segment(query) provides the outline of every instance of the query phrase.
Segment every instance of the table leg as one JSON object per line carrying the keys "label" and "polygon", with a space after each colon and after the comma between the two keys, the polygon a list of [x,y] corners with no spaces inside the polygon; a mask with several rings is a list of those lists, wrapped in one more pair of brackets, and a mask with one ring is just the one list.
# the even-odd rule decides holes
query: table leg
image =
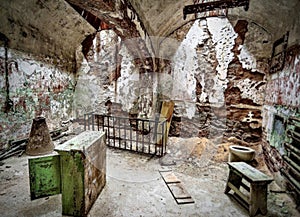
{"label": "table leg", "polygon": [[242,179],[242,178],[239,174],[234,171],[230,169],[230,170],[226,186],[224,193],[227,194],[231,189],[228,185],[229,182],[235,186],[235,187],[239,189]]}
{"label": "table leg", "polygon": [[249,210],[250,216],[255,216],[259,209],[261,213],[261,214],[265,215],[267,212],[267,184],[265,183],[252,183],[250,187],[250,199]]}

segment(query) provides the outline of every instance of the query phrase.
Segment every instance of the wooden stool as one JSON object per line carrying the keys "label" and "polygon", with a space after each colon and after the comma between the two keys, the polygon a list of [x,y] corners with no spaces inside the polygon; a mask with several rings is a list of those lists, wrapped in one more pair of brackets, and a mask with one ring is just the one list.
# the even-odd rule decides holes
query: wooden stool
{"label": "wooden stool", "polygon": [[[225,194],[229,193],[230,190],[233,190],[235,192],[234,196],[241,204],[246,206],[249,210],[249,214],[251,217],[256,215],[259,209],[264,216],[267,212],[267,190],[268,184],[272,182],[274,179],[268,176],[256,169],[244,162],[231,162],[228,163],[230,171],[229,170],[229,175],[227,183],[225,190]],[[239,188],[242,187],[249,192],[249,195],[243,193]],[[247,181],[250,185],[250,187],[243,182],[243,180]]]}

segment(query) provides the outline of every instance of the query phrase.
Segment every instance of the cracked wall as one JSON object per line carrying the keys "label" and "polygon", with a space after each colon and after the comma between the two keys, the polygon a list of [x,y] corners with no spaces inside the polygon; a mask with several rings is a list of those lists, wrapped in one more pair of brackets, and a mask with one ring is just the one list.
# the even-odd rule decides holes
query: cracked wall
{"label": "cracked wall", "polygon": [[[288,126],[288,119],[293,118],[300,119],[300,49],[299,45],[288,48],[286,54],[286,61],[282,70],[268,75],[266,89],[265,104],[263,108],[263,146],[267,164],[273,172],[278,172],[283,166],[282,154],[286,153],[282,143],[285,142],[286,136],[285,128]],[[279,132],[278,127],[278,123],[280,123],[284,129]],[[280,140],[273,138],[277,138],[281,137],[285,138]]]}
{"label": "cracked wall", "polygon": [[[35,115],[45,115],[67,118],[71,110],[74,118],[82,117],[84,113],[93,112],[103,113],[107,111],[107,102],[113,102],[112,111],[117,111],[144,113],[150,118],[155,106],[155,100],[173,100],[175,104],[175,111],[170,133],[174,135],[186,137],[194,136],[219,137],[229,138],[234,137],[249,144],[259,142],[262,134],[262,116],[261,112],[264,101],[266,84],[265,73],[268,68],[268,62],[264,57],[254,58],[253,53],[255,49],[261,50],[264,44],[268,43],[269,35],[256,25],[240,20],[233,25],[225,18],[215,18],[217,17],[198,20],[174,32],[170,37],[176,39],[176,51],[173,56],[168,55],[169,59],[161,61],[157,61],[159,73],[149,72],[137,57],[132,55],[118,35],[112,30],[102,30],[97,32],[85,57],[82,53],[82,46],[76,50],[76,59],[80,66],[74,76],[60,71],[54,67],[58,62],[49,59],[50,65],[38,63],[25,55],[20,55],[23,62],[18,63],[18,69],[11,64],[12,73],[10,78],[15,82],[11,84],[12,95],[17,91],[15,87],[19,87],[25,78],[30,75],[29,82],[36,84],[29,86],[40,93],[24,93],[32,89],[21,92],[27,97],[11,98],[16,101],[32,101],[32,104],[25,103],[24,114],[31,118]],[[267,95],[266,100],[277,100],[284,99],[286,104],[300,103],[291,96],[299,92],[297,84],[289,82],[286,78],[277,80],[273,78],[268,84],[268,88],[276,86],[279,81],[283,86],[288,84],[290,92],[280,92],[282,96]],[[295,80],[299,78],[298,74],[292,74],[290,79]],[[249,40],[253,40],[254,48],[250,46]],[[35,75],[30,72],[35,70],[40,73]],[[294,60],[298,65],[298,57]],[[74,90],[74,99],[71,96]],[[14,111],[19,111],[16,106]],[[161,43],[167,43],[167,39]],[[26,71],[20,74],[20,70]],[[1,83],[3,88],[5,83]]]}
{"label": "cracked wall", "polygon": [[113,31],[109,30],[103,30],[98,32],[93,40],[92,46],[90,48],[86,58],[82,56],[77,57],[83,59],[83,63],[77,71],[77,83],[76,88],[74,94],[74,102],[75,116],[79,117],[86,113],[93,112],[101,112],[105,111],[105,101],[113,97],[114,89],[112,82],[112,77],[115,73],[116,65],[116,46],[115,46],[118,42],[118,37]]}
{"label": "cracked wall", "polygon": [[[249,22],[240,19],[234,26],[234,30],[238,35],[235,40],[235,44],[232,50],[234,57],[228,68],[228,79],[229,81],[228,86],[225,92],[227,108],[227,120],[226,124],[228,129],[225,133],[227,137],[234,137],[249,144],[256,143],[261,140],[262,126],[261,128],[262,118],[261,111],[264,99],[265,87],[265,77],[266,69],[262,67],[267,64],[267,59],[255,59],[245,44],[246,38],[257,34],[255,31],[250,33],[248,31]],[[259,37],[256,41],[260,41]]]}
{"label": "cracked wall", "polygon": [[[171,134],[179,136],[203,136],[216,138],[222,136],[226,138],[235,137],[240,140],[251,143],[260,141],[261,133],[261,121],[262,123],[261,109],[264,101],[265,81],[265,73],[267,69],[267,60],[263,58],[256,59],[252,54],[254,48],[246,46],[244,42],[249,38],[253,39],[255,35],[262,35],[252,42],[258,47],[262,46],[266,34],[258,34],[259,28],[254,29],[253,24],[249,25],[247,21],[238,21],[234,27],[226,18],[208,18],[195,21],[191,28],[184,34],[181,28],[170,37],[183,40],[173,58],[171,76],[185,85],[185,98],[180,98],[181,94],[173,94],[172,97],[175,102],[175,115],[171,130]],[[183,91],[173,85],[172,93],[179,93]],[[252,26],[253,32],[248,32],[248,26]]]}
{"label": "cracked wall", "polygon": [[93,112],[102,113],[106,113],[108,108],[105,104],[109,101],[113,103],[113,107],[110,112],[115,113],[122,112],[120,111],[128,112],[134,107],[138,100],[140,94],[139,89],[141,86],[140,82],[139,69],[135,62],[136,59],[132,56],[126,47],[121,41],[120,37],[112,30],[101,30],[93,40],[93,44],[89,51],[86,59],[81,56],[84,60],[82,65],[78,72],[78,80],[74,97],[74,112],[76,117],[81,117],[86,113]]}
{"label": "cracked wall", "polygon": [[[8,51],[8,66],[9,98],[12,104],[12,108],[8,113],[4,112],[3,107],[1,107],[0,117],[1,125],[0,123],[1,143],[2,145],[7,139],[14,139],[27,136],[31,126],[31,120],[36,117],[40,116],[44,116],[50,129],[52,129],[59,126],[62,119],[68,120],[72,110],[73,93],[75,83],[74,74],[64,71],[56,66],[60,63],[56,60],[51,58],[45,59],[42,63],[38,58],[10,49]],[[4,48],[0,48],[0,89],[1,93],[0,96],[1,105],[4,106],[7,95],[5,79],[5,59]]]}

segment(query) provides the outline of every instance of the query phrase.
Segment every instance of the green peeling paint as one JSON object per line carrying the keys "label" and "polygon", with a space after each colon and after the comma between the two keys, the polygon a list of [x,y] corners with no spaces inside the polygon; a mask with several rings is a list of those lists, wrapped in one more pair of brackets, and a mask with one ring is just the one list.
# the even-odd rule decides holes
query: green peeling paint
{"label": "green peeling paint", "polygon": [[82,216],[84,211],[84,167],[82,158],[82,154],[79,152],[60,152],[61,158],[61,162],[62,184],[62,214],[65,215]]}
{"label": "green peeling paint", "polygon": [[274,122],[273,129],[270,140],[270,145],[276,148],[277,150],[281,150],[283,148],[283,144],[285,140],[285,128],[284,119],[278,116],[275,116]]}
{"label": "green peeling paint", "polygon": [[61,193],[60,159],[59,154],[54,156],[50,156],[41,158],[37,158],[29,159],[29,168],[30,182],[30,186],[31,200],[35,199],[48,196],[59,194]]}
{"label": "green peeling paint", "polygon": [[85,207],[84,198],[85,194],[84,187],[84,155],[79,151],[59,151],[59,155],[42,157],[30,159],[29,160],[30,187],[31,197],[32,200],[44,197],[62,193],[62,211],[63,215],[82,216],[84,215]]}

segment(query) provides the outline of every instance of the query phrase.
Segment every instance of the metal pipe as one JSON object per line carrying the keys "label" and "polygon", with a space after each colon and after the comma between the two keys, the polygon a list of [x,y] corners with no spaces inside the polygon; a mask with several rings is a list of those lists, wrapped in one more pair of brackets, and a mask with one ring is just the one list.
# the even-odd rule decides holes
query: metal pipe
{"label": "metal pipe", "polygon": [[[122,118],[118,118],[118,126],[119,124],[118,129],[118,133],[119,131],[118,137],[121,138],[121,119]],[[119,148],[121,148],[121,139],[119,141]]]}
{"label": "metal pipe", "polygon": [[284,143],[284,146],[290,150],[298,154],[299,156],[300,154],[300,150],[296,148],[296,147],[291,145],[287,143]]}
{"label": "metal pipe", "polygon": [[92,122],[92,128],[93,132],[95,130],[94,127],[95,122],[94,124],[95,118],[95,114],[93,114],[95,113],[91,114]]}
{"label": "metal pipe", "polygon": [[86,131],[86,114],[84,114],[84,131]]}
{"label": "metal pipe", "polygon": [[[295,175],[293,176],[296,177],[300,177],[300,173],[292,167],[289,165],[288,164],[289,173],[291,170],[291,174]],[[297,180],[296,180],[298,183],[300,186],[300,182]]]}
{"label": "metal pipe", "polygon": [[293,152],[291,152],[290,155],[291,155],[295,158],[296,158],[299,163],[300,161],[300,157],[298,155]]}
{"label": "metal pipe", "polygon": [[298,163],[296,163],[289,158],[288,156],[284,155],[283,154],[283,159],[292,167],[300,174],[300,167],[296,164]]}
{"label": "metal pipe", "polygon": [[287,131],[288,136],[293,138],[295,140],[299,142],[300,142],[300,133],[298,133],[294,131],[291,131],[290,129],[288,130]]}
{"label": "metal pipe", "polygon": [[136,149],[134,150],[138,151],[138,138],[139,140],[138,129],[139,119],[136,119],[136,132],[135,130],[136,134]]}
{"label": "metal pipe", "polygon": [[300,119],[296,117],[291,117],[288,119],[290,119],[300,122]]}
{"label": "metal pipe", "polygon": [[248,10],[249,6],[249,0],[238,0],[240,1],[232,0],[218,0],[220,1],[208,2],[191,5],[189,5],[185,6],[183,10],[184,20],[186,19],[186,15],[188,14],[192,14],[197,13],[210,11],[218,9],[226,9],[230,8],[239,7],[243,6],[246,11]]}
{"label": "metal pipe", "polygon": [[271,149],[269,148],[267,148],[267,155],[269,159],[269,161],[273,164],[268,165],[272,168],[272,170],[276,169],[274,170],[278,171],[280,167],[280,165],[278,165],[278,162],[271,153]]}
{"label": "metal pipe", "polygon": [[145,132],[144,125],[144,121],[146,120],[142,120],[142,152],[144,152],[144,135],[145,137],[144,132]]}
{"label": "metal pipe", "polygon": [[114,125],[115,121],[115,119],[116,118],[112,117],[112,121],[113,125],[112,124],[113,135],[113,139],[114,147],[116,147],[116,142],[115,144],[116,141],[115,140],[116,138]]}
{"label": "metal pipe", "polygon": [[111,144],[110,141],[111,136],[110,135],[110,126],[109,122],[110,124],[109,116],[105,116],[107,120],[107,125],[108,139],[108,144],[110,145]]}
{"label": "metal pipe", "polygon": [[300,186],[299,182],[296,182],[298,181],[294,178],[284,170],[282,168],[281,172],[294,187],[295,189],[298,193],[299,195],[300,193]]}

